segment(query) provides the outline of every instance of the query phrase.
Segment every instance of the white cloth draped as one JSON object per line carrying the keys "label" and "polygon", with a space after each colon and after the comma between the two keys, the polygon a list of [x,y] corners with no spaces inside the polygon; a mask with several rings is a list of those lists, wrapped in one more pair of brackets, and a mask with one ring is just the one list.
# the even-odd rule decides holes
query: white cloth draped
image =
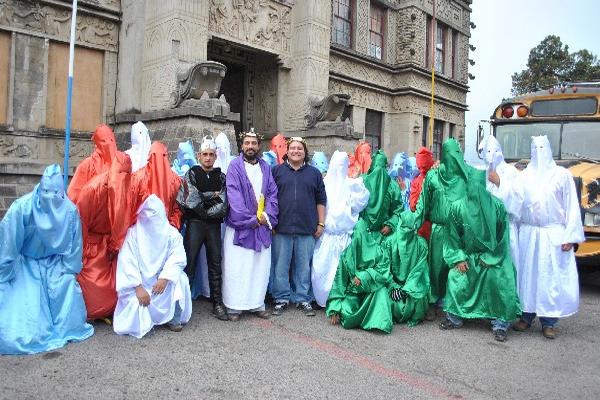
{"label": "white cloth draped", "polygon": [[132,173],[146,166],[151,145],[151,141],[147,127],[140,121],[139,121],[132,125],[131,132],[131,141],[132,147],[124,152],[130,156],[132,163]]}
{"label": "white cloth draped", "polygon": [[215,139],[215,143],[217,148],[216,151],[217,157],[215,161],[214,168],[220,168],[222,172],[226,174],[228,169],[229,164],[233,158],[231,154],[231,147],[230,142],[227,136],[224,132],[220,132]]}
{"label": "white cloth draped", "polygon": [[[235,229],[226,225],[223,245],[224,251],[222,276],[223,282],[223,303],[228,309],[241,311],[246,310],[254,310],[263,307],[270,274],[271,262],[271,247],[264,248],[259,252],[239,246],[233,245]],[[253,189],[257,202],[260,196],[263,178],[259,163],[254,164],[244,163],[246,172]]]}
{"label": "white cloth draped", "polygon": [[487,180],[487,190],[502,201],[509,216],[509,232],[511,255],[514,264],[517,269],[520,258],[519,253],[518,235],[520,214],[523,203],[523,187],[519,184],[520,172],[513,166],[505,162],[500,144],[494,136],[488,135],[480,144],[479,149],[488,170],[495,170],[500,178],[500,185],[498,186]]}
{"label": "white cloth draped", "polygon": [[[182,309],[180,322],[185,323],[190,320],[192,308],[190,288],[187,276],[183,271],[186,265],[186,257],[182,238],[179,232],[168,223],[162,201],[155,195],[151,195],[140,207],[136,224],[128,230],[125,241],[119,253],[117,264],[116,287],[118,299],[113,322],[114,331],[119,334],[128,334],[141,339],[155,325],[168,323],[174,317],[176,301]],[[149,306],[141,306],[136,295],[136,287],[142,285],[151,297]],[[169,281],[163,293],[159,294],[152,294],[153,285],[161,278]]]}
{"label": "white cloth draped", "polygon": [[347,177],[348,165],[348,155],[343,152],[335,151],[331,158],[328,173],[324,179],[327,199],[325,226],[324,232],[316,244],[313,259],[313,266],[311,276],[313,292],[316,302],[322,307],[326,306],[327,299],[336,273],[340,255],[350,242],[353,229],[358,219],[359,213],[368,205],[369,193],[363,182],[362,178],[355,179]]}
{"label": "white cloth draped", "polygon": [[544,136],[532,138],[532,153],[531,162],[521,175],[520,183],[524,192],[524,200],[520,215],[519,241],[518,286],[523,312],[534,312],[543,317],[564,317],[577,313],[579,301],[579,286],[574,251],[562,251],[561,245],[568,243],[580,243],[585,240],[576,190],[572,177],[568,170],[558,166],[554,163],[548,139]]}

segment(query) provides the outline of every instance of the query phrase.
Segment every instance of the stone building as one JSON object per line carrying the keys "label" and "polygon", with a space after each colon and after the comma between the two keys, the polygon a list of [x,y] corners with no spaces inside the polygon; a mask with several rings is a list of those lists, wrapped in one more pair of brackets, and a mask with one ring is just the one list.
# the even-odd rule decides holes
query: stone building
{"label": "stone building", "polygon": [[[172,152],[179,141],[225,130],[234,139],[234,132],[254,128],[269,138],[277,132],[307,137],[313,150],[318,148],[330,153],[336,148],[351,150],[360,138],[390,154],[400,151],[414,152],[423,143],[438,151],[444,138],[452,136],[463,142],[468,72],[471,0],[436,0],[436,26],[431,23],[433,0],[80,0],[78,9],[70,169],[91,152],[90,132],[102,121],[114,127],[121,148],[128,148],[130,124],[140,119],[148,125],[154,140],[164,141]],[[31,190],[47,163],[62,163],[64,152],[65,103],[71,0],[0,0],[0,215],[19,196]],[[431,64],[436,68],[434,143],[427,143]],[[205,80],[212,75],[216,82]]]}

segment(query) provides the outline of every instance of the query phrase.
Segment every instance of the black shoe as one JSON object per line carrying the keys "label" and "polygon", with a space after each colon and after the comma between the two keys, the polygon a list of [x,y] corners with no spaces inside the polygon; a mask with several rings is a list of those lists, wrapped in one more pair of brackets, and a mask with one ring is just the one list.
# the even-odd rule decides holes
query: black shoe
{"label": "black shoe", "polygon": [[439,327],[440,329],[445,330],[459,329],[462,326],[460,325],[454,324],[452,321],[447,318],[446,318],[440,322]]}
{"label": "black shoe", "polygon": [[493,331],[495,341],[504,342],[507,340],[507,330],[497,329]]}
{"label": "black shoe", "polygon": [[302,310],[305,316],[314,316],[316,315],[310,303],[306,302],[302,302],[297,304],[296,308]]}
{"label": "black shoe", "polygon": [[288,305],[288,303],[284,302],[277,302],[276,300],[275,305],[272,311],[272,314],[277,316],[283,314],[283,312],[287,309]]}
{"label": "black shoe", "polygon": [[228,317],[226,309],[223,304],[222,304],[217,303],[213,305],[213,315],[218,319],[222,321],[227,321]]}

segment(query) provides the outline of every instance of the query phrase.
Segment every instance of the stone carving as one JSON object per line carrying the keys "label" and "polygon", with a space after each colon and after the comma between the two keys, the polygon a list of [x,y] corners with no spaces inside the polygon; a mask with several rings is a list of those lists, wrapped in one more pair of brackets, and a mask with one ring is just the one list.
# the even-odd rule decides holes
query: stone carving
{"label": "stone carving", "polygon": [[[83,158],[89,156],[92,152],[92,146],[93,148],[92,142],[80,142],[76,141],[70,143],[70,158]],[[57,152],[61,157],[65,157],[65,147],[63,141],[55,141],[54,145]]]}
{"label": "stone carving", "polygon": [[209,12],[209,30],[221,34],[278,51],[287,53],[290,51],[291,25],[290,7],[276,2],[265,0],[211,0]]}
{"label": "stone carving", "polygon": [[343,113],[346,106],[350,100],[350,96],[346,94],[339,93],[335,94],[331,94],[319,100],[313,98],[309,99],[309,114],[305,116],[306,124],[307,128],[313,128],[319,121],[335,121],[340,118]]}
{"label": "stone carving", "polygon": [[272,133],[276,131],[277,101],[277,76],[275,70],[258,66],[256,74],[256,92],[255,93],[259,99],[255,103],[257,107],[258,111],[255,116],[255,125],[260,132],[268,133]]}
{"label": "stone carving", "polygon": [[370,90],[333,79],[330,79],[329,84],[329,93],[346,93],[350,95],[352,99],[351,104],[384,112],[392,110],[391,103],[391,96],[386,95],[378,91]]}
{"label": "stone carving", "polygon": [[177,86],[171,97],[173,108],[178,107],[184,101],[190,99],[212,98],[216,98],[219,93],[222,80],[225,76],[227,68],[225,65],[214,61],[206,61],[195,64],[186,71],[177,75]]}
{"label": "stone carving", "polygon": [[354,46],[357,51],[364,54],[368,54],[369,36],[369,22],[370,2],[366,1],[356,1],[357,13],[356,26],[355,28],[356,32],[355,36],[356,40],[355,46]]}
{"label": "stone carving", "polygon": [[36,158],[33,156],[36,149],[36,144],[32,143],[33,148],[26,144],[20,143],[15,143],[14,138],[0,138],[0,153],[4,156],[10,157],[25,158]]}
{"label": "stone carving", "polygon": [[[47,5],[42,6],[39,1],[23,0],[0,0],[0,25],[30,30],[42,33],[56,39],[64,41],[69,41],[71,11],[57,8]],[[78,15],[76,27],[77,31],[77,41],[101,47],[111,51],[116,51],[118,46],[118,27],[114,22],[81,12]]]}

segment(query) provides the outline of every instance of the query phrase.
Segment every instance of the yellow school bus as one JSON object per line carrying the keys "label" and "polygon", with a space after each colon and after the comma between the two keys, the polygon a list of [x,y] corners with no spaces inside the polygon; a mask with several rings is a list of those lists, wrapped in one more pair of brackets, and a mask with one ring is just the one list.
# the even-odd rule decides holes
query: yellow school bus
{"label": "yellow school bus", "polygon": [[556,162],[570,171],[574,178],[580,202],[581,215],[587,241],[580,245],[576,254],[580,265],[600,266],[600,82],[580,82],[563,84],[548,89],[522,95],[504,101],[495,109],[490,121],[493,133],[501,144],[506,161],[516,163],[517,167],[523,168],[527,164],[530,153],[531,136],[546,135],[550,142]]}

